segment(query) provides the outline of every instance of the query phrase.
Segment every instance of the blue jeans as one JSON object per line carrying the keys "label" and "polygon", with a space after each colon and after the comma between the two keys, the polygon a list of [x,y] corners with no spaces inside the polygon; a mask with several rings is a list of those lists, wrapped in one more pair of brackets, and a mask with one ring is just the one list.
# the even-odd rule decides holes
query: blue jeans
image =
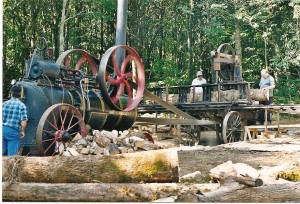
{"label": "blue jeans", "polygon": [[3,127],[2,134],[2,156],[6,155],[11,156],[17,155],[20,145],[20,131],[16,129],[6,126],[1,126]]}

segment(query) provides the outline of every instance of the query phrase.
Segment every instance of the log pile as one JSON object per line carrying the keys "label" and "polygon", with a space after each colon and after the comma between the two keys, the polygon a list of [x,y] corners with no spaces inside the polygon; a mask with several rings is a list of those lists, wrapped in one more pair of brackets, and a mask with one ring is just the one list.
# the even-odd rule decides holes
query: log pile
{"label": "log pile", "polygon": [[[246,160],[236,155],[234,148],[216,147],[197,146],[197,147],[186,147],[149,151],[138,151],[134,153],[114,154],[108,149],[110,155],[96,154],[83,155],[80,151],[77,156],[70,157],[57,155],[53,157],[2,157],[2,165],[2,195],[4,201],[42,201],[93,202],[137,202],[171,200],[171,202],[275,202],[300,201],[300,182],[287,181],[299,172],[300,163],[278,165],[274,164],[264,166],[264,161],[268,160],[265,153],[260,151],[252,158]],[[118,138],[124,136],[123,132],[113,135],[109,132],[94,132],[94,136],[85,138],[88,144],[96,142],[99,147],[115,144],[120,148]],[[200,169],[198,165],[189,166],[189,170],[197,166],[197,171],[179,177],[183,162],[180,158],[180,152],[190,152],[186,154],[190,160],[197,158],[197,154],[202,155],[194,162],[203,164],[206,169]],[[137,147],[142,146],[146,139],[125,133],[125,138],[132,138],[129,143]],[[241,155],[255,155],[243,150]],[[78,141],[82,139],[78,136],[75,140],[73,146]],[[233,158],[228,161],[229,156],[228,152],[232,153]],[[214,162],[212,162],[212,155],[217,155]],[[264,158],[259,162],[255,161],[259,157]],[[293,156],[298,156],[299,152],[293,152]]]}

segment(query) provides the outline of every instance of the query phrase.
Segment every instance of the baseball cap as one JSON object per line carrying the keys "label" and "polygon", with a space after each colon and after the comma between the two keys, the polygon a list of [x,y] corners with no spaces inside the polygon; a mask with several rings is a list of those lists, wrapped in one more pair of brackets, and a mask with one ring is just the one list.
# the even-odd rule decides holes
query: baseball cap
{"label": "baseball cap", "polygon": [[202,71],[198,71],[197,74],[198,75],[196,76],[203,75]]}

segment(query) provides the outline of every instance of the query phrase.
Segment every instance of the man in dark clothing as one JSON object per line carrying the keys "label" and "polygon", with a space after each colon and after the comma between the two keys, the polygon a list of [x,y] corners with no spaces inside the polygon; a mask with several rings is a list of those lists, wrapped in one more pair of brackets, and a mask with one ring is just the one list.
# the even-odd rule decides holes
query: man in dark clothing
{"label": "man in dark clothing", "polygon": [[17,155],[18,151],[20,147],[20,139],[23,139],[25,136],[25,129],[27,125],[27,110],[25,104],[21,102],[20,98],[21,96],[21,87],[13,86],[11,89],[12,98],[9,100],[3,103],[2,110],[2,128],[3,126],[2,133],[2,156],[6,155],[11,156]]}

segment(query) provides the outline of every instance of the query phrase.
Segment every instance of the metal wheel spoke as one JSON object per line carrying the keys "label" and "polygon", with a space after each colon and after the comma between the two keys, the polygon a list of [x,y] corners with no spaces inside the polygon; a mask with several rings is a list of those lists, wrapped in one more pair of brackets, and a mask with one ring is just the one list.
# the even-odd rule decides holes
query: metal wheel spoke
{"label": "metal wheel spoke", "polygon": [[124,73],[123,76],[124,77],[127,79],[129,78],[133,78],[133,74],[129,72],[128,73]]}
{"label": "metal wheel spoke", "polygon": [[130,61],[131,57],[129,54],[127,57],[126,55],[126,57],[123,61],[121,67],[121,73],[124,74],[127,66]]}
{"label": "metal wheel spoke", "polygon": [[83,121],[83,118],[82,118],[79,120],[74,124],[65,131],[68,131],[78,124]]}
{"label": "metal wheel spoke", "polygon": [[56,128],[57,131],[58,129],[58,127],[56,119],[54,112],[55,111],[51,111],[51,114],[53,118],[54,124],[54,125]]}
{"label": "metal wheel spoke", "polygon": [[72,115],[68,126],[67,129],[67,131],[70,127],[70,126],[72,123],[74,116],[75,112],[73,111],[72,110]]}
{"label": "metal wheel spoke", "polygon": [[56,126],[47,119],[46,122],[52,126],[54,128],[56,129],[54,130],[58,130],[58,127]]}
{"label": "metal wheel spoke", "polygon": [[128,82],[128,81],[123,82],[125,83],[128,96],[127,108],[128,107],[131,105],[133,97],[133,94],[130,86]]}
{"label": "metal wheel spoke", "polygon": [[43,132],[50,134],[55,135],[55,133],[47,130],[43,130]]}
{"label": "metal wheel spoke", "polygon": [[49,150],[52,145],[57,141],[55,139],[44,152],[45,153]]}
{"label": "metal wheel spoke", "polygon": [[118,79],[111,78],[113,77],[108,77],[107,82],[108,82],[112,85],[118,85],[122,83],[123,79],[119,77],[116,78]]}
{"label": "metal wheel spoke", "polygon": [[65,112],[64,118],[62,122],[62,126],[63,130],[65,129],[64,126],[67,115],[68,115],[69,108],[67,105],[67,110],[65,111],[66,113]]}
{"label": "metal wheel spoke", "polygon": [[81,131],[76,131],[78,132],[75,132],[69,135],[72,136],[74,135],[74,136],[79,133],[80,135]]}
{"label": "metal wheel spoke", "polygon": [[[60,105],[58,109],[59,110],[59,114],[61,122],[63,121],[62,116],[62,109]],[[63,124],[60,129],[61,130],[63,130]]]}
{"label": "metal wheel spoke", "polygon": [[118,88],[118,90],[116,94],[112,97],[111,96],[111,100],[113,103],[117,103],[117,102],[122,94],[124,93],[124,83],[122,83]]}
{"label": "metal wheel spoke", "polygon": [[41,141],[44,142],[55,140],[54,139],[56,138],[49,138],[51,139],[43,140]]}

